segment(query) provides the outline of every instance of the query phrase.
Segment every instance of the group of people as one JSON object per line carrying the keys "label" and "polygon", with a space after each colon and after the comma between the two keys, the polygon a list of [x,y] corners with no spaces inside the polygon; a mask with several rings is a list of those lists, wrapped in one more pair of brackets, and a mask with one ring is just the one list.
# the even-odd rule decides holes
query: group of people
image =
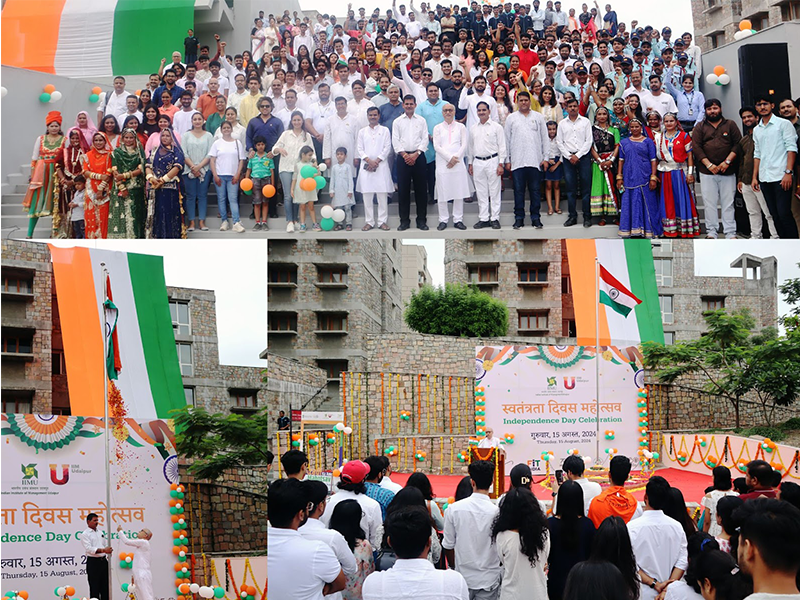
{"label": "group of people", "polygon": [[689,512],[682,491],[657,474],[647,480],[642,506],[624,486],[631,472],[631,461],[621,454],[612,458],[604,486],[585,477],[583,458],[570,455],[563,463],[564,481],[553,485],[552,502],[538,501],[532,490],[533,476],[527,464],[516,464],[510,472],[511,489],[497,500],[490,498],[496,468],[492,461],[472,461],[450,504],[437,505],[429,477],[415,471],[403,487],[392,481],[390,460],[383,455],[345,462],[333,495],[326,482],[307,478],[308,458],[301,450],[290,450],[281,457],[284,477],[269,485],[269,596],[275,598],[369,600],[415,599],[510,600],[525,598],[563,600],[798,600],[800,572],[800,485],[786,481],[763,460],[750,461],[744,477],[734,481],[724,465],[713,469],[713,482],[701,500],[702,511]]}

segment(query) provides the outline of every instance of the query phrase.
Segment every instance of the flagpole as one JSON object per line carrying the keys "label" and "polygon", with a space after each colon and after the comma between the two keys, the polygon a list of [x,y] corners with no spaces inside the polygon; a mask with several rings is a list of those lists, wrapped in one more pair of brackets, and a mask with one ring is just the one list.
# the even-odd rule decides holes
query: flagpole
{"label": "flagpole", "polygon": [[[109,547],[111,544],[111,508],[110,473],[110,439],[111,431],[109,417],[108,392],[108,375],[106,367],[106,362],[108,354],[108,345],[110,341],[110,337],[108,334],[108,325],[105,307],[105,303],[108,298],[108,291],[107,284],[109,275],[104,262],[101,263],[103,286],[103,305],[102,309],[104,349],[103,360],[104,404],[104,421],[106,430],[105,441],[105,468],[106,490],[106,523]],[[109,558],[107,562],[109,587],[109,594],[111,584],[112,570],[111,568],[112,562]]]}
{"label": "flagpole", "polygon": [[599,372],[600,363],[599,326],[599,306],[600,302],[599,285],[599,260],[595,255],[595,284],[596,298],[595,307],[596,311],[595,330],[595,339],[596,343],[595,347],[596,385],[596,439],[595,464],[599,465],[601,463],[600,450],[600,408],[599,403],[600,387]]}

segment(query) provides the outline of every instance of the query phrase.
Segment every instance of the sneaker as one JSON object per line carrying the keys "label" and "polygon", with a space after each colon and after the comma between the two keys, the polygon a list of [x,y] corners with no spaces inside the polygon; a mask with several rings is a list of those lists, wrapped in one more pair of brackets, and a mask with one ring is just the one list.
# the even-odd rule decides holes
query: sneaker
{"label": "sneaker", "polygon": [[302,233],[308,232],[307,231],[307,227],[305,224],[301,224],[299,228],[299,232]]}
{"label": "sneaker", "polygon": [[317,223],[313,223],[312,225],[312,229],[315,231],[320,231],[322,230],[320,225]]}
{"label": "sneaker", "polygon": [[498,220],[494,220],[489,224],[491,224],[491,228],[497,230],[501,229],[501,226]]}
{"label": "sneaker", "polygon": [[262,227],[261,222],[256,222],[256,223],[253,227],[253,231],[260,231]]}
{"label": "sneaker", "polygon": [[295,230],[293,222],[288,222],[286,228],[286,232],[289,233],[294,233]]}
{"label": "sneaker", "polygon": [[261,226],[261,230],[263,231],[267,231],[269,230],[268,226],[266,222],[262,222]]}
{"label": "sneaker", "polygon": [[454,224],[454,228],[458,229],[459,230],[465,230],[467,229],[465,225],[461,222],[458,222]]}
{"label": "sneaker", "polygon": [[541,221],[539,220],[535,220],[537,221],[533,221],[532,224],[536,229],[542,229],[543,227],[543,225]]}
{"label": "sneaker", "polygon": [[220,231],[225,231],[229,230],[230,226],[228,221],[226,220],[225,219],[222,223],[222,224],[220,227]]}
{"label": "sneaker", "polygon": [[524,222],[521,220],[515,220],[513,227],[514,230],[518,230],[524,227]]}
{"label": "sneaker", "polygon": [[232,230],[237,233],[242,233],[246,231],[242,224],[238,222],[233,225]]}

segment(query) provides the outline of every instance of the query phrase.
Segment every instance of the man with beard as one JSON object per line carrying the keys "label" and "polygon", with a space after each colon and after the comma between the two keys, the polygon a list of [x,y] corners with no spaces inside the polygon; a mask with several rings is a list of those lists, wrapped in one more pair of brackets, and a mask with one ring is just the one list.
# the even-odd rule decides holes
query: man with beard
{"label": "man with beard", "polygon": [[744,134],[739,145],[740,164],[737,175],[737,189],[742,194],[748,213],[751,232],[751,239],[762,239],[762,232],[763,228],[762,213],[766,219],[771,238],[777,238],[778,236],[773,219],[762,192],[753,189],[752,184],[754,145],[752,131],[758,120],[756,108],[745,106],[738,112],[742,121]]}

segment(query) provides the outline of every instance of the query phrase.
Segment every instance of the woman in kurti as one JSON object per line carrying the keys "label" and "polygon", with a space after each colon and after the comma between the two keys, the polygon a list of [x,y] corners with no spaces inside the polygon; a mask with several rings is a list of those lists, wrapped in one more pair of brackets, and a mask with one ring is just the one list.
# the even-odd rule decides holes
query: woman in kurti
{"label": "woman in kurti", "polygon": [[306,130],[302,112],[294,111],[290,119],[290,128],[283,132],[271,150],[273,155],[280,155],[279,166],[279,176],[284,192],[284,207],[287,224],[287,231],[293,231],[296,220],[294,213],[292,198],[290,194],[292,179],[296,165],[300,158],[300,151],[304,146],[313,145],[311,136]]}
{"label": "woman in kurti", "polygon": [[564,117],[563,110],[557,101],[556,93],[553,87],[548,85],[542,87],[540,95],[540,110],[546,122],[553,121],[557,123],[561,121]]}
{"label": "woman in kurti", "polygon": [[436,155],[435,163],[436,185],[436,193],[439,212],[440,230],[444,229],[441,224],[447,225],[450,217],[448,205],[449,201],[453,200],[453,217],[454,225],[458,230],[466,227],[462,224],[463,214],[463,202],[472,195],[469,186],[470,179],[463,159],[466,153],[468,145],[468,134],[465,126],[455,120],[455,107],[447,102],[443,107],[444,122],[434,127],[433,136],[433,144]]}
{"label": "woman in kurti", "polygon": [[[46,133],[38,137],[34,146],[31,165],[31,176],[29,182],[29,188],[23,201],[23,208],[28,211],[29,221],[27,239],[31,238],[39,218],[43,216],[51,216],[58,201],[59,189],[56,174],[57,164],[61,161],[65,139],[61,130],[62,116],[58,111],[50,111],[46,117]],[[52,227],[56,228],[55,221]]]}
{"label": "woman in kurti", "polygon": [[98,130],[87,111],[80,111],[76,117],[74,128],[78,130],[81,135],[81,149],[85,152],[91,148],[92,144],[92,137]]}
{"label": "woman in kurti", "polygon": [[209,116],[206,123],[206,130],[213,136],[221,124],[225,120],[226,104],[226,98],[221,94],[216,97],[215,104],[216,111]]}
{"label": "woman in kurti", "polygon": [[[231,137],[236,140],[237,140],[243,144],[246,142],[246,128],[238,122],[238,114],[237,109],[231,106],[226,108],[225,113],[225,120],[231,124],[232,128]],[[221,128],[217,128],[216,132],[212,135],[214,140],[222,139],[222,133]]]}
{"label": "woman in kurti", "polygon": [[83,161],[83,174],[86,179],[84,214],[86,239],[107,239],[108,228],[109,206],[111,181],[112,153],[107,149],[108,140],[102,132],[96,132],[93,138],[93,146],[86,154]]}
{"label": "woman in kurti", "polygon": [[112,172],[114,183],[112,189],[109,213],[109,239],[143,239],[146,213],[144,195],[144,175],[145,163],[144,150],[134,130],[127,128],[122,132],[122,144],[112,153]]}
{"label": "woman in kurti", "polygon": [[175,140],[170,129],[165,129],[160,132],[160,143],[158,148],[154,150],[148,161],[146,170],[149,192],[147,200],[147,215],[145,235],[148,239],[176,239],[184,237],[182,217],[183,212],[179,184],[179,177],[185,165],[184,155],[179,145]]}
{"label": "woman in kurti", "polygon": [[645,136],[642,122],[635,118],[629,121],[630,137],[621,140],[619,148],[619,161],[616,179],[618,190],[621,194],[619,235],[624,238],[635,237],[653,238],[662,236],[663,230],[659,201],[656,191],[658,180],[656,173],[656,150],[654,142]]}
{"label": "woman in kurti", "polygon": [[103,134],[107,143],[107,151],[112,152],[119,147],[120,139],[120,129],[116,117],[112,115],[106,115],[101,122],[100,130]]}
{"label": "woman in kurti", "polygon": [[182,148],[185,154],[184,185],[186,193],[185,206],[188,222],[187,232],[195,231],[195,218],[199,219],[198,228],[202,231],[208,230],[205,224],[207,209],[207,198],[211,175],[209,167],[210,159],[208,155],[214,141],[212,135],[203,129],[203,118],[201,113],[193,113],[192,118],[192,129],[184,134]]}
{"label": "woman in kurti", "polygon": [[694,196],[690,187],[694,182],[694,168],[691,147],[691,137],[679,128],[676,114],[668,113],[663,117],[664,131],[655,134],[655,143],[659,162],[657,167],[661,184],[660,193],[664,233],[665,237],[696,237],[701,234]]}
{"label": "woman in kurti", "polygon": [[591,150],[593,160],[592,167],[591,214],[600,217],[599,225],[605,225],[607,216],[613,218],[614,223],[618,223],[618,203],[615,193],[615,187],[612,179],[614,172],[614,163],[619,152],[618,147],[620,137],[617,129],[609,125],[610,113],[606,107],[600,106],[595,113],[595,123],[592,127],[593,143]]}
{"label": "woman in kurti", "polygon": [[146,144],[148,137],[143,130],[139,118],[135,115],[127,116],[124,121],[122,131],[126,129],[132,129],[136,134],[138,142],[142,145],[142,149],[144,150],[144,145]]}
{"label": "woman in kurti", "polygon": [[82,175],[82,169],[81,162],[84,156],[82,145],[83,136],[79,128],[75,127],[68,132],[62,160],[58,166],[58,173],[60,181],[60,189],[58,205],[59,221],[58,227],[54,227],[53,237],[61,239],[70,237],[70,210],[69,206],[75,194],[74,178],[78,175]]}

